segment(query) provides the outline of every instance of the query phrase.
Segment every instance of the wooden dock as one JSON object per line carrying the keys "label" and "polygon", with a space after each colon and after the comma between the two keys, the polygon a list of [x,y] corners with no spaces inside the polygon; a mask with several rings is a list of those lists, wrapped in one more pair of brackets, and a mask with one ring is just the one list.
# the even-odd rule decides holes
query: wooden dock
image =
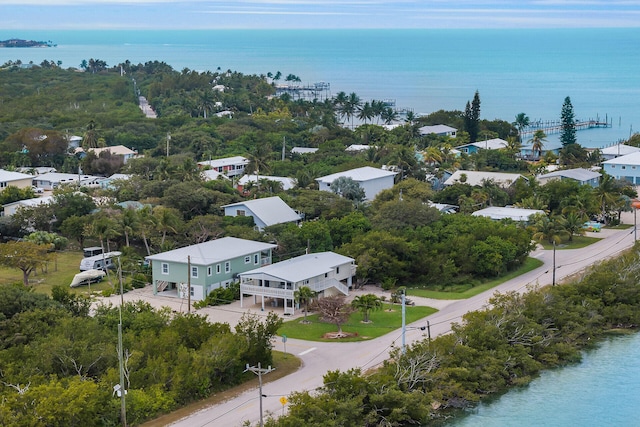
{"label": "wooden dock", "polygon": [[[541,130],[547,135],[562,133],[563,127],[561,121],[538,121],[532,123],[521,132],[521,136],[523,140],[531,138],[536,131]],[[583,121],[576,121],[574,125],[576,131],[580,130],[596,128],[607,128],[612,127],[612,123],[607,120],[603,121],[597,119],[591,119]]]}
{"label": "wooden dock", "polygon": [[280,96],[284,94],[289,94],[292,99],[302,99],[310,101],[317,100],[321,101],[331,98],[330,84],[325,82],[320,82],[307,85],[291,84],[276,85],[276,96]]}

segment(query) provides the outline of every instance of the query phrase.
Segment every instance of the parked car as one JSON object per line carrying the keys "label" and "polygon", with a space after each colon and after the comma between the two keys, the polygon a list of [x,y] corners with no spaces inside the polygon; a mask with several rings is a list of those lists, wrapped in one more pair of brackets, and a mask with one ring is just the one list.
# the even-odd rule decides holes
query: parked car
{"label": "parked car", "polygon": [[602,224],[596,221],[588,221],[583,225],[583,229],[590,232],[600,232],[602,225]]}

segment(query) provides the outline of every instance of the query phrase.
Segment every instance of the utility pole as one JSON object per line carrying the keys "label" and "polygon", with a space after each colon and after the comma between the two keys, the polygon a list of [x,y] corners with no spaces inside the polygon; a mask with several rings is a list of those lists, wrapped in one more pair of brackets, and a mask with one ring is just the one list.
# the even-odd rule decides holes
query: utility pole
{"label": "utility pole", "polygon": [[167,132],[166,139],[166,157],[169,157],[169,145],[171,138],[170,132]]}
{"label": "utility pole", "polygon": [[247,364],[244,372],[250,371],[257,375],[259,379],[259,396],[260,418],[260,424],[259,422],[260,427],[264,427],[263,416],[263,411],[262,398],[264,397],[262,393],[262,374],[266,374],[271,372],[276,369],[269,366],[265,369],[261,367],[260,361],[256,367],[252,367]]}
{"label": "utility pole", "polygon": [[556,282],[556,244],[554,239],[553,241],[553,262],[552,281],[552,286],[555,286]]}
{"label": "utility pole", "polygon": [[401,345],[402,353],[404,354],[406,350],[405,346],[406,324],[405,303],[405,292],[403,289],[401,299],[401,305],[402,311],[401,309],[402,317],[402,341]]}
{"label": "utility pole", "polygon": [[187,285],[188,303],[188,313],[190,313],[191,305],[191,266],[190,255],[188,255],[188,275],[187,279],[188,279]]}
{"label": "utility pole", "polygon": [[123,298],[123,288],[122,271],[120,257],[118,257],[119,280],[121,301],[119,313],[118,336],[118,352],[120,381],[118,390],[115,390],[120,394],[121,402],[121,419],[123,427],[127,427],[126,412],[126,405],[125,400],[126,390],[124,384],[124,373],[123,350],[122,327],[122,310],[124,301]]}

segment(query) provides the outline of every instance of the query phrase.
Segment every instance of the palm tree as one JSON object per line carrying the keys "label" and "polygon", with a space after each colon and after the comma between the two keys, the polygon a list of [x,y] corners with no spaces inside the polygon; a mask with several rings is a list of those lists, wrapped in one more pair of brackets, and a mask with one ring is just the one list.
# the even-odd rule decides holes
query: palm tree
{"label": "palm tree", "polygon": [[535,158],[536,151],[538,154],[537,158],[541,157],[541,153],[544,146],[544,142],[546,142],[546,138],[547,136],[543,130],[540,129],[535,131],[531,139],[528,141],[531,145],[532,152]]}
{"label": "palm tree", "polygon": [[353,91],[348,97],[346,104],[343,107],[343,112],[347,119],[347,120],[351,120],[351,126],[353,129],[353,118],[360,109],[362,104],[361,100],[358,95]]}
{"label": "palm tree", "polygon": [[443,157],[443,153],[437,147],[431,146],[422,152],[423,158],[424,163],[428,165],[433,165],[442,163]]}
{"label": "palm tree", "polygon": [[367,101],[363,105],[358,115],[358,118],[363,121],[364,121],[365,124],[374,117],[374,111],[371,104]]}
{"label": "palm tree", "polygon": [[581,215],[575,212],[571,212],[565,216],[564,226],[566,230],[569,234],[569,241],[572,241],[574,235],[583,235],[585,232],[584,228],[585,218]]}
{"label": "palm tree", "polygon": [[307,319],[307,314],[309,310],[309,304],[316,295],[316,293],[310,288],[306,286],[303,286],[294,291],[294,299],[297,303],[301,303],[305,305],[304,312],[304,319],[302,323],[309,323]]}
{"label": "palm tree", "polygon": [[372,311],[381,309],[383,305],[381,299],[377,296],[373,294],[364,294],[366,295],[357,296],[354,298],[351,304],[354,308],[362,312],[364,316],[364,323],[369,323],[369,312]]}
{"label": "palm tree", "polygon": [[620,193],[616,187],[615,179],[611,175],[605,174],[602,177],[598,187],[594,188],[594,194],[600,208],[600,214],[605,223],[609,222],[607,213],[610,211],[612,206],[617,202],[620,197]]}
{"label": "palm tree", "polygon": [[565,227],[565,223],[564,218],[556,217],[550,218],[546,216],[542,216],[534,225],[535,231],[533,235],[533,239],[539,242],[545,242],[552,243],[555,245],[559,243],[564,239],[569,237],[569,234]]}
{"label": "palm tree", "polygon": [[153,210],[153,216],[155,219],[155,225],[156,229],[162,236],[160,245],[163,250],[166,248],[164,248],[167,232],[170,231],[177,235],[178,229],[182,223],[181,213],[176,208],[169,208],[161,206],[156,206]]}
{"label": "palm tree", "polygon": [[522,135],[523,129],[530,125],[530,120],[528,116],[524,113],[520,113],[516,115],[515,120],[513,124],[518,130],[518,137],[520,141],[521,143],[522,141]]}
{"label": "palm tree", "polygon": [[506,148],[508,152],[512,154],[515,158],[517,158],[523,146],[521,142],[518,138],[511,136],[507,138],[507,144]]}
{"label": "palm tree", "polygon": [[125,243],[128,248],[130,245],[130,237],[139,224],[137,212],[133,209],[127,208],[129,209],[125,209],[119,219],[122,230],[125,236]]}
{"label": "palm tree", "polygon": [[383,110],[381,117],[384,123],[388,125],[398,120],[398,113],[392,107],[388,107]]}

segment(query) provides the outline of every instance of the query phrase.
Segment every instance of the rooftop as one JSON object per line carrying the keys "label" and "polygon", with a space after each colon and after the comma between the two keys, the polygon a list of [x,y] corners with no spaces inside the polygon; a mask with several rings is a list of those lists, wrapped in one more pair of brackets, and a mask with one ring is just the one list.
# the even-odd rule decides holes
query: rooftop
{"label": "rooftop", "polygon": [[355,181],[360,182],[388,176],[395,176],[397,172],[386,171],[381,169],[366,166],[361,168],[353,169],[321,177],[316,179],[318,181],[331,182],[340,177],[347,177],[351,178]]}
{"label": "rooftop", "polygon": [[240,206],[244,206],[252,212],[256,216],[267,226],[288,222],[293,222],[298,221],[301,219],[299,214],[297,213],[290,207],[278,196],[274,196],[272,197],[256,199],[220,206],[223,208]]}
{"label": "rooftop", "polygon": [[312,277],[316,277],[332,271],[336,267],[348,263],[352,263],[354,259],[332,252],[319,252],[321,253],[308,254],[300,256],[246,272],[240,275],[245,276],[257,274],[265,274],[290,282],[298,282]]}
{"label": "rooftop", "polygon": [[202,265],[208,265],[251,254],[265,250],[276,248],[276,244],[266,243],[230,237],[222,238],[165,252],[145,257],[150,260],[181,262],[186,263],[189,256],[191,264]]}

